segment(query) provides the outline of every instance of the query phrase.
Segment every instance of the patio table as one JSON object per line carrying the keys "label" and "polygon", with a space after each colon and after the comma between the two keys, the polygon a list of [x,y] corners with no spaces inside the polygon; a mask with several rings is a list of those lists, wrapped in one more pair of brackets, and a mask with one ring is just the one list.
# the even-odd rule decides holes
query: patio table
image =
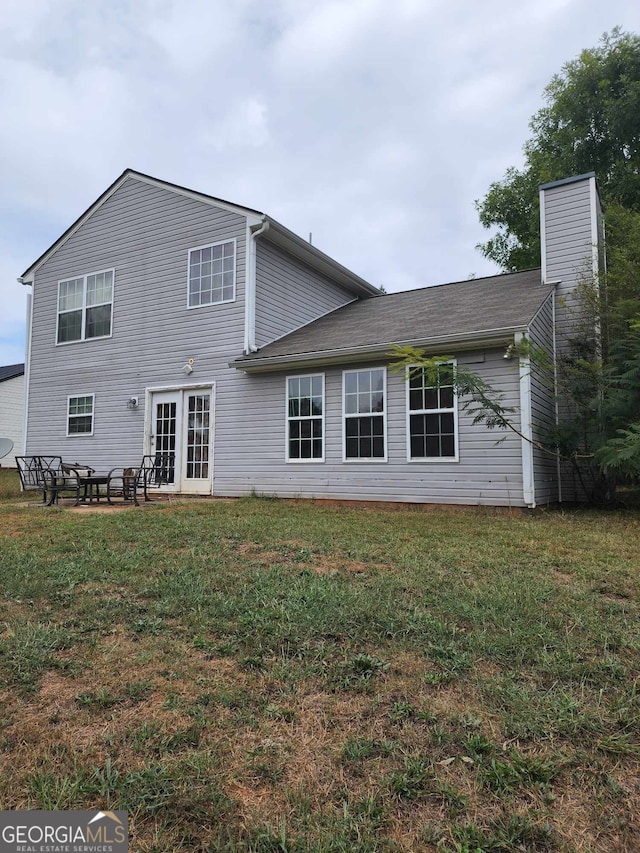
{"label": "patio table", "polygon": [[[109,479],[109,474],[101,474],[94,472],[84,475],[78,471],[78,479],[83,489],[83,494],[79,499],[79,503],[90,503],[95,499],[98,503],[101,497],[100,490],[100,486],[107,486]],[[111,503],[108,493],[102,497],[105,497],[108,503]]]}

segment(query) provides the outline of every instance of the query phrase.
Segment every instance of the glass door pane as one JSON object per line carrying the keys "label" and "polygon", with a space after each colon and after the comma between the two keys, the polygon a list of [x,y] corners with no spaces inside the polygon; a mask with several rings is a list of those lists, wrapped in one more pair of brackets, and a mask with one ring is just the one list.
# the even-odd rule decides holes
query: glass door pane
{"label": "glass door pane", "polygon": [[187,394],[186,407],[187,428],[186,433],[186,478],[190,480],[209,480],[210,422],[210,394],[206,393]]}
{"label": "glass door pane", "polygon": [[154,453],[157,467],[156,480],[155,485],[175,484],[177,425],[177,401],[155,402],[155,449]]}

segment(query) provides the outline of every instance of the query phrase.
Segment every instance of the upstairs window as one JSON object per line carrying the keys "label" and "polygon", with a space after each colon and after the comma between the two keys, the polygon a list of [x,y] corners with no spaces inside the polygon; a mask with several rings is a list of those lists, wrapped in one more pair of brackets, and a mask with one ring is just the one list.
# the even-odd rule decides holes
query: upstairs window
{"label": "upstairs window", "polygon": [[288,461],[324,461],[323,428],[324,396],[324,375],[292,377],[287,378],[287,404],[288,440],[287,457]]}
{"label": "upstairs window", "polygon": [[108,270],[58,282],[57,344],[102,337],[111,336],[113,299],[114,270]]}
{"label": "upstairs window", "polygon": [[93,434],[93,425],[94,395],[86,395],[82,396],[68,397],[68,413],[67,436],[83,434],[88,435]]}
{"label": "upstairs window", "polygon": [[428,380],[423,369],[412,368],[408,384],[408,428],[409,459],[414,460],[441,459],[457,460],[457,423],[456,398],[453,382],[454,364],[444,364],[438,370],[437,385],[432,385],[433,377]]}
{"label": "upstairs window", "polygon": [[235,263],[236,247],[235,240],[231,240],[189,250],[188,295],[188,306],[193,307],[235,301]]}
{"label": "upstairs window", "polygon": [[347,371],[343,372],[344,402],[344,460],[366,460],[373,459],[386,460],[385,417],[386,372],[384,368]]}

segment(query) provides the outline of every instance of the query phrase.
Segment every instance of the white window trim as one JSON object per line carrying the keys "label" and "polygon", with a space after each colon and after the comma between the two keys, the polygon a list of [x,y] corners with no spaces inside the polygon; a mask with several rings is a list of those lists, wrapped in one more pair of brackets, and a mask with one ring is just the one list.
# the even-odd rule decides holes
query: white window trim
{"label": "white window trim", "polygon": [[[376,366],[348,369],[342,371],[342,462],[349,464],[367,464],[386,463],[388,459],[388,450],[387,441],[388,437],[387,420],[388,401],[387,388],[387,370],[385,366]],[[346,374],[351,373],[371,372],[377,370],[383,370],[383,413],[361,413],[346,415]],[[346,456],[346,423],[347,417],[381,417],[383,421],[383,435],[384,457],[352,458]]]}
{"label": "white window trim", "polygon": [[[237,292],[237,240],[235,237],[189,248],[187,254],[187,310],[195,310],[220,305],[232,303],[236,301]],[[228,244],[232,243],[234,247],[233,286],[233,297],[230,299],[226,299],[194,305],[189,305],[190,297],[190,263],[191,253],[200,250]]]}
{"label": "white window trim", "polygon": [[[66,417],[66,437],[80,438],[93,436],[95,424],[95,393],[82,393],[78,392],[68,396],[67,398]],[[71,417],[82,417],[80,416],[71,416],[69,412],[70,404],[71,399],[76,399],[82,397],[91,398],[92,402],[91,423],[91,432],[69,433],[69,423]]]}
{"label": "white window trim", "polygon": [[[459,463],[459,433],[458,410],[458,396],[455,386],[453,390],[453,408],[442,408],[414,411],[410,407],[410,390],[409,381],[410,371],[412,366],[408,366],[405,372],[406,400],[405,404],[406,408],[406,449],[407,463],[430,464]],[[410,414],[439,414],[452,412],[454,416],[454,456],[436,457],[411,457]],[[457,359],[442,363],[452,365],[455,373],[457,366]]]}
{"label": "white window trim", "polygon": [[[325,442],[326,438],[325,427],[325,411],[326,407],[325,386],[325,373],[316,373],[314,374],[293,374],[286,376],[285,381],[285,459],[287,463],[296,464],[317,464],[325,462]],[[322,424],[322,454],[321,458],[294,459],[289,456],[289,424],[290,420],[303,420],[307,417],[298,417],[290,418],[288,413],[289,409],[289,397],[288,393],[289,381],[291,379],[315,378],[320,377],[322,381],[322,416],[308,416],[312,420],[321,420]]]}
{"label": "white window trim", "polygon": [[[113,326],[115,295],[115,268],[110,268],[101,270],[93,271],[83,275],[69,276],[58,281],[58,285],[56,299],[56,321],[55,346],[66,346],[75,344],[108,339],[113,336]],[[85,338],[86,316],[87,307],[100,307],[98,306],[86,306],[87,282],[87,277],[94,275],[98,275],[109,272],[112,273],[112,283],[111,314],[110,333],[107,335],[102,335],[89,338]],[[69,312],[60,312],[59,308],[60,290],[60,284],[77,279],[83,279],[83,295],[81,337],[74,340],[58,342],[59,324],[59,319],[62,313],[71,313]],[[110,303],[100,303],[103,305]]]}

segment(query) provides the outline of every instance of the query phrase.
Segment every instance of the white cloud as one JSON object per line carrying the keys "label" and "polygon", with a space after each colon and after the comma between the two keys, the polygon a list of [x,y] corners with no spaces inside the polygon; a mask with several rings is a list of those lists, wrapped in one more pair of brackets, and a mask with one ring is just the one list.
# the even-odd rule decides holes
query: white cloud
{"label": "white cloud", "polygon": [[640,30],[640,7],[625,0],[537,0],[516,4],[503,0],[472,4],[465,0],[301,0],[96,0],[23,0],[0,8],[0,158],[3,190],[0,205],[0,335],[0,364],[16,360],[13,334],[23,328],[24,290],[14,280],[127,166],[266,211],[303,236],[313,231],[314,243],[362,275],[393,290],[488,273],[494,269],[473,247],[485,237],[472,205],[510,164],[519,165],[531,115],[541,106],[542,88],[564,63],[616,25]]}

